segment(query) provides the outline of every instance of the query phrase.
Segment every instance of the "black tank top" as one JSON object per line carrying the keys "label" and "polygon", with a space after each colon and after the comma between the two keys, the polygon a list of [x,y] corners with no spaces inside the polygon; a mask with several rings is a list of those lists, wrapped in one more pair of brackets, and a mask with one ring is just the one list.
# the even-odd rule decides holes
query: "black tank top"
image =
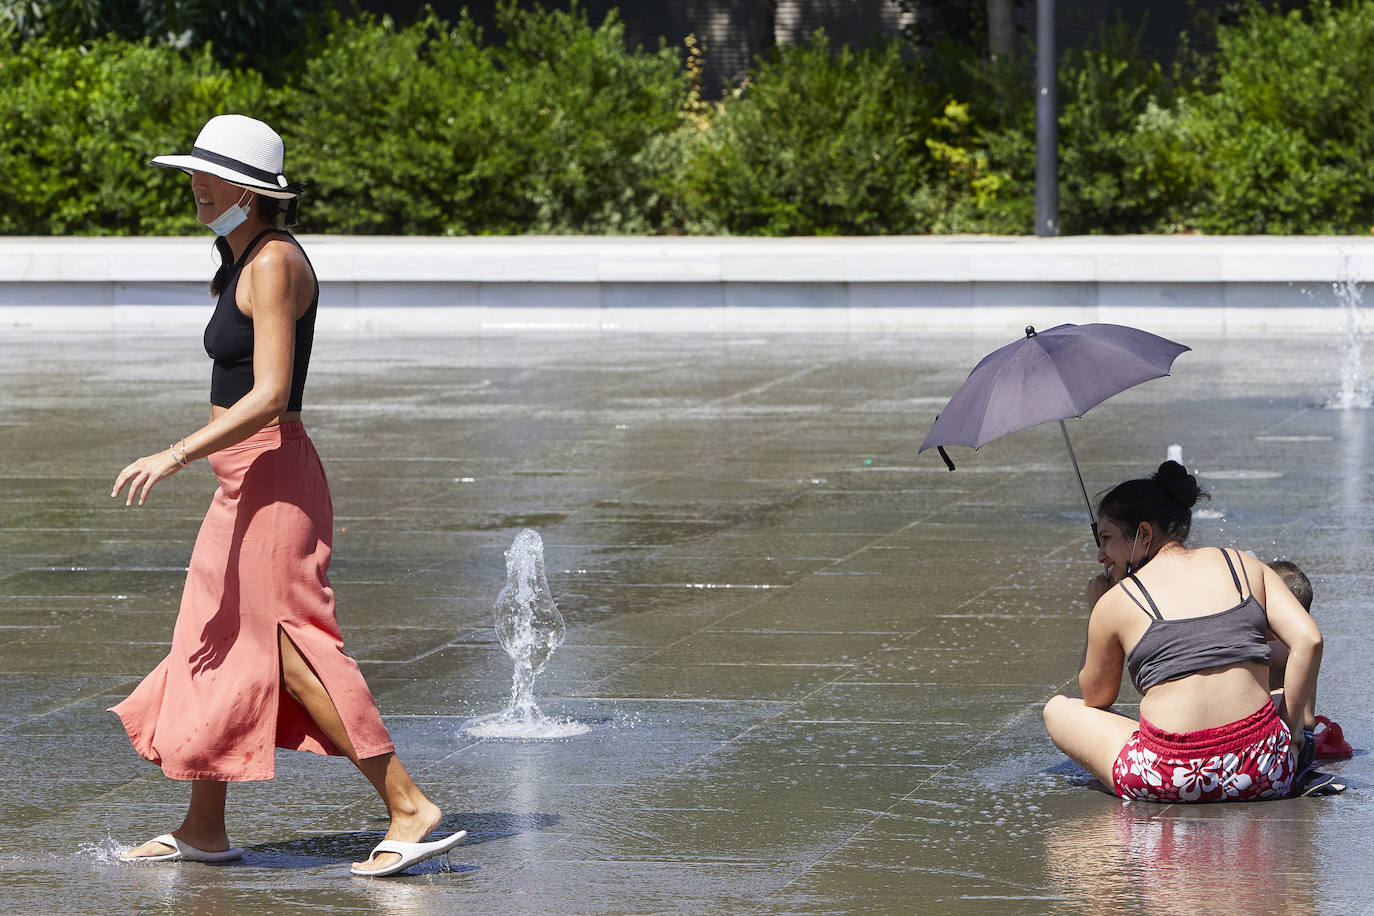
{"label": "black tank top", "polygon": [[315,283],[315,292],[308,309],[296,322],[292,380],[286,411],[300,411],[312,347],[320,286],[308,257],[294,236],[284,230],[268,229],[257,235],[245,250],[243,257],[234,264],[229,278],[220,293],[213,313],[204,333],[204,346],[213,363],[211,378],[211,405],[230,408],[253,388],[254,329],[252,320],[241,312],[236,304],[237,284],[247,257],[265,236],[277,232],[298,248],[305,257]]}
{"label": "black tank top", "polygon": [[1149,688],[1161,682],[1178,679],[1203,670],[1244,662],[1268,663],[1270,652],[1266,639],[1268,629],[1267,614],[1250,589],[1248,597],[1248,572],[1244,591],[1228,552],[1222,549],[1241,601],[1235,606],[1213,614],[1187,618],[1163,618],[1152,598],[1134,574],[1127,576],[1149,604],[1149,609],[1123,586],[1125,594],[1151,617],[1150,625],[1127,656],[1126,663],[1130,678],[1137,691],[1143,695]]}

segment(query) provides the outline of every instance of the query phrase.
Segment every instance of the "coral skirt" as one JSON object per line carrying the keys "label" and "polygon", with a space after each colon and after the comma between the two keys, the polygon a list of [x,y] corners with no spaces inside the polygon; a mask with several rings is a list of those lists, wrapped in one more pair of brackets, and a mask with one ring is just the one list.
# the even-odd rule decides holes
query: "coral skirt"
{"label": "coral skirt", "polygon": [[323,467],[300,422],[267,427],[242,442],[209,456],[219,484],[195,543],[169,654],[114,711],[120,718],[137,752],[174,779],[263,780],[274,777],[274,747],[337,755],[341,753],[283,687],[278,632],[283,631],[317,674],[333,701],[360,759],[393,751],[391,740],[356,662],[345,654],[327,574],[331,553],[333,511]]}

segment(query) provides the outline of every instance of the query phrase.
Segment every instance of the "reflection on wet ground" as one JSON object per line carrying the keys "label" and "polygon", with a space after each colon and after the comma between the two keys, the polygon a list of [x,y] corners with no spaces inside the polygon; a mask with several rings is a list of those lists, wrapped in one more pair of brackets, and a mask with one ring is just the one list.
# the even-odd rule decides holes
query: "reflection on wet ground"
{"label": "reflection on wet ground", "polygon": [[[1340,380],[1338,340],[1192,339],[1173,376],[1124,393],[1072,426],[1090,493],[1157,464],[1175,441],[1214,495],[1194,538],[1297,559],[1313,577],[1327,647],[1318,708],[1343,724],[1359,755],[1333,766],[1353,788],[1342,797],[1192,809],[1124,804],[1091,790],[1045,739],[1038,706],[1070,682],[1080,655],[1094,551],[1057,427],[1036,428],[955,457],[958,473],[914,451],[937,411],[980,355],[1005,341],[977,336],[745,336],[505,335],[409,338],[321,337],[305,413],[334,488],[337,514],[333,578],[348,646],[365,670],[406,762],[468,841],[449,858],[394,881],[349,878],[345,865],[375,843],[386,823],[375,795],[344,761],[280,752],[277,781],[231,787],[230,831],[246,858],[229,866],[119,867],[117,851],[177,825],[186,791],[135,757],[108,707],[166,651],[185,564],[213,482],[203,462],[157,488],[148,508],[125,511],[106,495],[116,470],[201,421],[207,375],[195,334],[76,335],[10,331],[0,341],[0,636],[0,909],[39,913],[586,912],[1370,912],[1371,669],[1361,663],[1374,587],[1368,412],[1322,410]],[[544,536],[547,578],[568,624],[567,639],[538,683],[541,708],[594,726],[585,736],[543,743],[472,739],[463,724],[508,700],[511,667],[492,630],[492,604],[505,579],[502,551],[525,525]]]}

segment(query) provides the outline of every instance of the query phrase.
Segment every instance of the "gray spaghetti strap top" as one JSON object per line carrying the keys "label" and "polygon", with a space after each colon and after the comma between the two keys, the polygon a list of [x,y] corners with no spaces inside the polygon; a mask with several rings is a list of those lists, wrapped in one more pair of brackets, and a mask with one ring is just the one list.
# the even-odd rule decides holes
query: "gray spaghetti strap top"
{"label": "gray spaghetti strap top", "polygon": [[1148,607],[1123,586],[1123,590],[1151,619],[1148,628],[1127,656],[1126,665],[1132,683],[1142,695],[1156,684],[1181,678],[1200,671],[1244,662],[1268,663],[1270,652],[1266,639],[1268,628],[1266,612],[1255,598],[1246,574],[1244,590],[1229,553],[1222,549],[1241,600],[1236,606],[1223,611],[1198,617],[1171,619],[1162,616],[1149,593],[1134,574],[1127,576],[1148,603]]}

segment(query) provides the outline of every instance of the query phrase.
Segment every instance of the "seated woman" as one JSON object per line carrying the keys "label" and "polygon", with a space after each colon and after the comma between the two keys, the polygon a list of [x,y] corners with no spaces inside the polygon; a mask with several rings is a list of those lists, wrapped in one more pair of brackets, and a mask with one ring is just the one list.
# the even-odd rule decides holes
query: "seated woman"
{"label": "seated woman", "polygon": [[[1100,560],[1105,572],[1088,588],[1093,604],[1079,683],[1083,699],[1055,695],[1044,708],[1045,724],[1054,743],[1121,797],[1166,802],[1192,802],[1281,798],[1289,793],[1303,736],[1301,719],[1308,696],[1314,691],[1322,648],[1321,633],[1280,578],[1259,560],[1233,549],[1186,548],[1193,506],[1202,495],[1195,480],[1178,462],[1166,461],[1151,478],[1126,481],[1113,489],[1099,503]],[[1267,635],[1271,629],[1288,647],[1287,688],[1279,709],[1270,698]],[[1139,722],[1109,710],[1119,693],[1124,666],[1142,697]]]}

